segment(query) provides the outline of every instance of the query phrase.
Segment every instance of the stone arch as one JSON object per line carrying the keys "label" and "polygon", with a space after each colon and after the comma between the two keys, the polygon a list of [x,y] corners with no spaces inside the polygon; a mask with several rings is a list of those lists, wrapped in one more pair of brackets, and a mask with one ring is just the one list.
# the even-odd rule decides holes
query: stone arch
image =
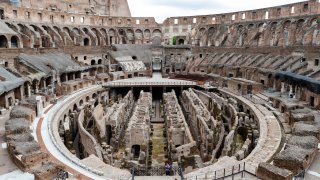
{"label": "stone arch", "polygon": [[141,29],[136,29],[135,32],[135,44],[143,44],[143,33]]}
{"label": "stone arch", "polygon": [[296,23],[295,35],[294,44],[297,45],[302,45],[303,43],[304,29],[304,25],[306,21],[303,19],[299,19]]}
{"label": "stone arch", "polygon": [[89,35],[89,30],[85,27],[83,27],[82,30],[85,34]]}
{"label": "stone arch", "polygon": [[278,41],[279,37],[277,33],[277,30],[278,22],[275,21],[270,23],[270,28],[268,29],[269,31],[270,32],[268,38],[267,36],[267,41],[268,41],[270,46],[276,46],[278,45]]}
{"label": "stone arch", "polygon": [[75,27],[75,28],[72,29],[72,31],[78,35],[80,35],[80,30],[79,29]]}
{"label": "stone arch", "polygon": [[0,48],[8,48],[8,41],[6,36],[2,35],[0,35]]}
{"label": "stone arch", "polygon": [[98,59],[98,64],[102,64],[102,59]]}
{"label": "stone arch", "polygon": [[[103,39],[102,43],[104,40],[104,45],[109,45],[110,43],[108,38],[108,34],[106,29],[105,28],[101,28],[100,31],[102,37],[101,38]],[[98,29],[97,30],[98,32]]]}
{"label": "stone arch", "polygon": [[290,43],[290,33],[291,21],[289,20],[285,20],[282,25],[283,32],[282,30],[283,42],[281,43],[285,46],[288,46]]}
{"label": "stone arch", "polygon": [[77,111],[78,109],[78,108],[77,104],[74,104],[73,107],[73,111]]}
{"label": "stone arch", "polygon": [[91,61],[91,65],[96,65],[96,61],[94,59],[92,60]]}
{"label": "stone arch", "polygon": [[20,41],[18,37],[16,36],[12,36],[10,42],[11,40],[11,48],[19,48],[20,46]]}
{"label": "stone arch", "polygon": [[185,44],[184,39],[179,39],[178,41],[178,45],[184,45]]}
{"label": "stone arch", "polygon": [[208,32],[208,46],[214,46],[215,44],[215,34],[216,28],[214,27],[209,27]]}
{"label": "stone arch", "polygon": [[156,44],[160,45],[162,41],[161,36],[162,38],[162,34],[160,29],[156,29],[152,31],[152,44],[155,44],[158,45]]}
{"label": "stone arch", "polygon": [[81,107],[83,104],[84,103],[82,99],[79,101],[79,106]]}
{"label": "stone arch", "polygon": [[199,29],[199,33],[197,35],[196,40],[195,38],[196,41],[199,40],[199,44],[202,48],[202,46],[206,46],[207,44],[207,32],[206,28],[203,27]]}
{"label": "stone arch", "polygon": [[119,44],[127,44],[126,39],[126,31],[123,29],[121,28],[118,30]]}
{"label": "stone arch", "polygon": [[135,35],[133,30],[131,29],[127,29],[126,32],[126,36],[129,44],[135,44]]}
{"label": "stone arch", "polygon": [[109,37],[108,41],[110,46],[112,44],[117,44],[117,40],[116,36],[117,34],[115,30],[116,29],[110,28],[112,29],[109,29],[108,33]]}
{"label": "stone arch", "polygon": [[98,67],[97,70],[98,74],[103,73],[103,68],[102,67]]}
{"label": "stone arch", "polygon": [[71,34],[71,32],[69,28],[67,27],[63,27],[63,29],[62,30],[70,36]]}
{"label": "stone arch", "polygon": [[90,39],[88,37],[84,37],[86,38],[83,38],[83,46],[90,46],[91,42],[90,44]]}
{"label": "stone arch", "polygon": [[144,37],[144,41],[145,43],[149,43],[151,38],[151,33],[150,29],[145,29],[143,33]]}
{"label": "stone arch", "polygon": [[96,44],[99,45],[105,45],[104,40],[103,42],[104,38],[102,36],[101,32],[95,28],[92,28],[91,30],[95,36],[96,36],[97,40]]}

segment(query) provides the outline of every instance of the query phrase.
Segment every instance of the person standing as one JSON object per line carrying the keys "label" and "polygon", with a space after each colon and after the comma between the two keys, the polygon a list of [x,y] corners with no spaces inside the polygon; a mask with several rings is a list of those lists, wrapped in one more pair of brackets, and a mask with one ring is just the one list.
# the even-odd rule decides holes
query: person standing
{"label": "person standing", "polygon": [[169,163],[165,163],[167,164],[165,166],[166,176],[169,176],[170,175],[171,167]]}

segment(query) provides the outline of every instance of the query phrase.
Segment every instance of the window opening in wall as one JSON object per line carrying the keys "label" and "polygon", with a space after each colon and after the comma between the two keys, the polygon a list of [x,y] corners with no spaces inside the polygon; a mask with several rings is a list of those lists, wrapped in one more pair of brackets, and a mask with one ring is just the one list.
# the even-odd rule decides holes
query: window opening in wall
{"label": "window opening in wall", "polygon": [[17,17],[17,10],[13,10],[13,14],[16,19]]}
{"label": "window opening in wall", "polygon": [[235,14],[233,14],[231,18],[232,21],[236,20],[235,19]]}
{"label": "window opening in wall", "polygon": [[195,18],[193,18],[193,23],[197,23],[197,19]]}
{"label": "window opening in wall", "polygon": [[202,21],[204,24],[207,20],[207,18],[205,17],[204,18],[203,16]]}
{"label": "window opening in wall", "polygon": [[174,19],[174,24],[178,24],[178,19]]}
{"label": "window opening in wall", "polygon": [[308,11],[309,7],[308,4],[304,4],[303,10],[304,12]]}
{"label": "window opening in wall", "polygon": [[41,22],[42,20],[42,13],[38,13],[38,18]]}
{"label": "window opening in wall", "polygon": [[26,12],[26,15],[29,20],[30,18],[30,12]]}
{"label": "window opening in wall", "polygon": [[252,12],[252,19],[256,19],[257,17],[257,12]]}
{"label": "window opening in wall", "polygon": [[84,56],[84,60],[87,60],[87,56]]}
{"label": "window opening in wall", "polygon": [[315,59],[314,64],[314,66],[319,66],[319,59]]}
{"label": "window opening in wall", "polygon": [[302,58],[301,61],[301,63],[306,61],[306,58]]}
{"label": "window opening in wall", "polygon": [[8,42],[6,37],[2,35],[1,37],[0,35],[0,48],[7,48],[7,44]]}
{"label": "window opening in wall", "polygon": [[89,39],[88,38],[84,38],[84,46],[89,46]]}
{"label": "window opening in wall", "polygon": [[70,20],[72,21],[70,22],[74,22],[75,18],[72,16]]}
{"label": "window opening in wall", "polygon": [[214,16],[212,19],[212,23],[215,23],[216,22],[216,18]]}
{"label": "window opening in wall", "polygon": [[50,15],[50,19],[51,23],[54,23],[54,16],[52,15]]}
{"label": "window opening in wall", "polygon": [[312,96],[310,96],[310,106],[313,107],[314,107],[315,103],[314,104],[315,98]]}
{"label": "window opening in wall", "polygon": [[65,16],[63,15],[61,15],[61,19],[63,23],[65,20]]}
{"label": "window opening in wall", "polygon": [[5,67],[8,67],[8,62],[5,62]]}
{"label": "window opening in wall", "polygon": [[269,12],[267,10],[265,14],[265,19],[269,19]]}
{"label": "window opening in wall", "polygon": [[138,24],[140,24],[140,20],[136,20],[136,24],[140,25]]}
{"label": "window opening in wall", "polygon": [[180,45],[184,45],[184,39],[179,39],[178,44]]}
{"label": "window opening in wall", "polygon": [[201,54],[199,54],[199,57],[202,58],[204,56]]}
{"label": "window opening in wall", "polygon": [[246,14],[244,12],[242,15],[242,16],[243,21],[246,17]]}
{"label": "window opening in wall", "polygon": [[16,36],[12,36],[11,39],[11,48],[18,48],[18,38]]}
{"label": "window opening in wall", "polygon": [[5,19],[4,16],[4,10],[2,9],[0,9],[0,19]]}
{"label": "window opening in wall", "polygon": [[80,22],[83,23],[84,23],[84,17],[81,17]]}
{"label": "window opening in wall", "polygon": [[280,16],[281,14],[281,8],[278,8],[277,11],[277,16]]}
{"label": "window opening in wall", "polygon": [[145,19],[145,24],[149,24],[149,20],[147,19]]}
{"label": "window opening in wall", "polygon": [[295,12],[295,7],[293,5],[291,8],[291,14],[294,14]]}

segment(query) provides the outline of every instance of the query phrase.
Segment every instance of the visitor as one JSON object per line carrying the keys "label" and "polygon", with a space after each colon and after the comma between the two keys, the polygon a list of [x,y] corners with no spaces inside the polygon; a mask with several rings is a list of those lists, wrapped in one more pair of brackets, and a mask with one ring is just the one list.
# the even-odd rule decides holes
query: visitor
{"label": "visitor", "polygon": [[170,174],[171,167],[169,163],[166,163],[165,167],[166,175],[167,176],[171,175]]}

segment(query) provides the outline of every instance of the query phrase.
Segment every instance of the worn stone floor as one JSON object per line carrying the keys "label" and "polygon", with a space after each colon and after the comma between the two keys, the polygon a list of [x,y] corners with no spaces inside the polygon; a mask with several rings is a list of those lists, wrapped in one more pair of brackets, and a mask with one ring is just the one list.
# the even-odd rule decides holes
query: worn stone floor
{"label": "worn stone floor", "polygon": [[[308,180],[319,180],[320,178],[320,149],[319,151],[320,146],[318,146],[319,148],[318,147],[318,152],[313,162],[305,175],[305,179]],[[317,126],[320,127],[320,111],[319,110],[316,114],[315,112],[315,121]]]}
{"label": "worn stone floor", "polygon": [[10,112],[8,109],[3,116],[2,114],[0,117],[0,175],[2,175],[18,170],[18,168],[11,160],[8,152],[6,147],[6,143],[4,135],[5,135],[5,123],[9,118]]}
{"label": "worn stone floor", "polygon": [[152,123],[154,129],[152,139],[153,144],[152,155],[152,166],[164,166],[165,163],[167,159],[165,158],[166,152],[164,151],[165,143],[164,145],[165,137],[163,136],[164,124],[162,123]]}

